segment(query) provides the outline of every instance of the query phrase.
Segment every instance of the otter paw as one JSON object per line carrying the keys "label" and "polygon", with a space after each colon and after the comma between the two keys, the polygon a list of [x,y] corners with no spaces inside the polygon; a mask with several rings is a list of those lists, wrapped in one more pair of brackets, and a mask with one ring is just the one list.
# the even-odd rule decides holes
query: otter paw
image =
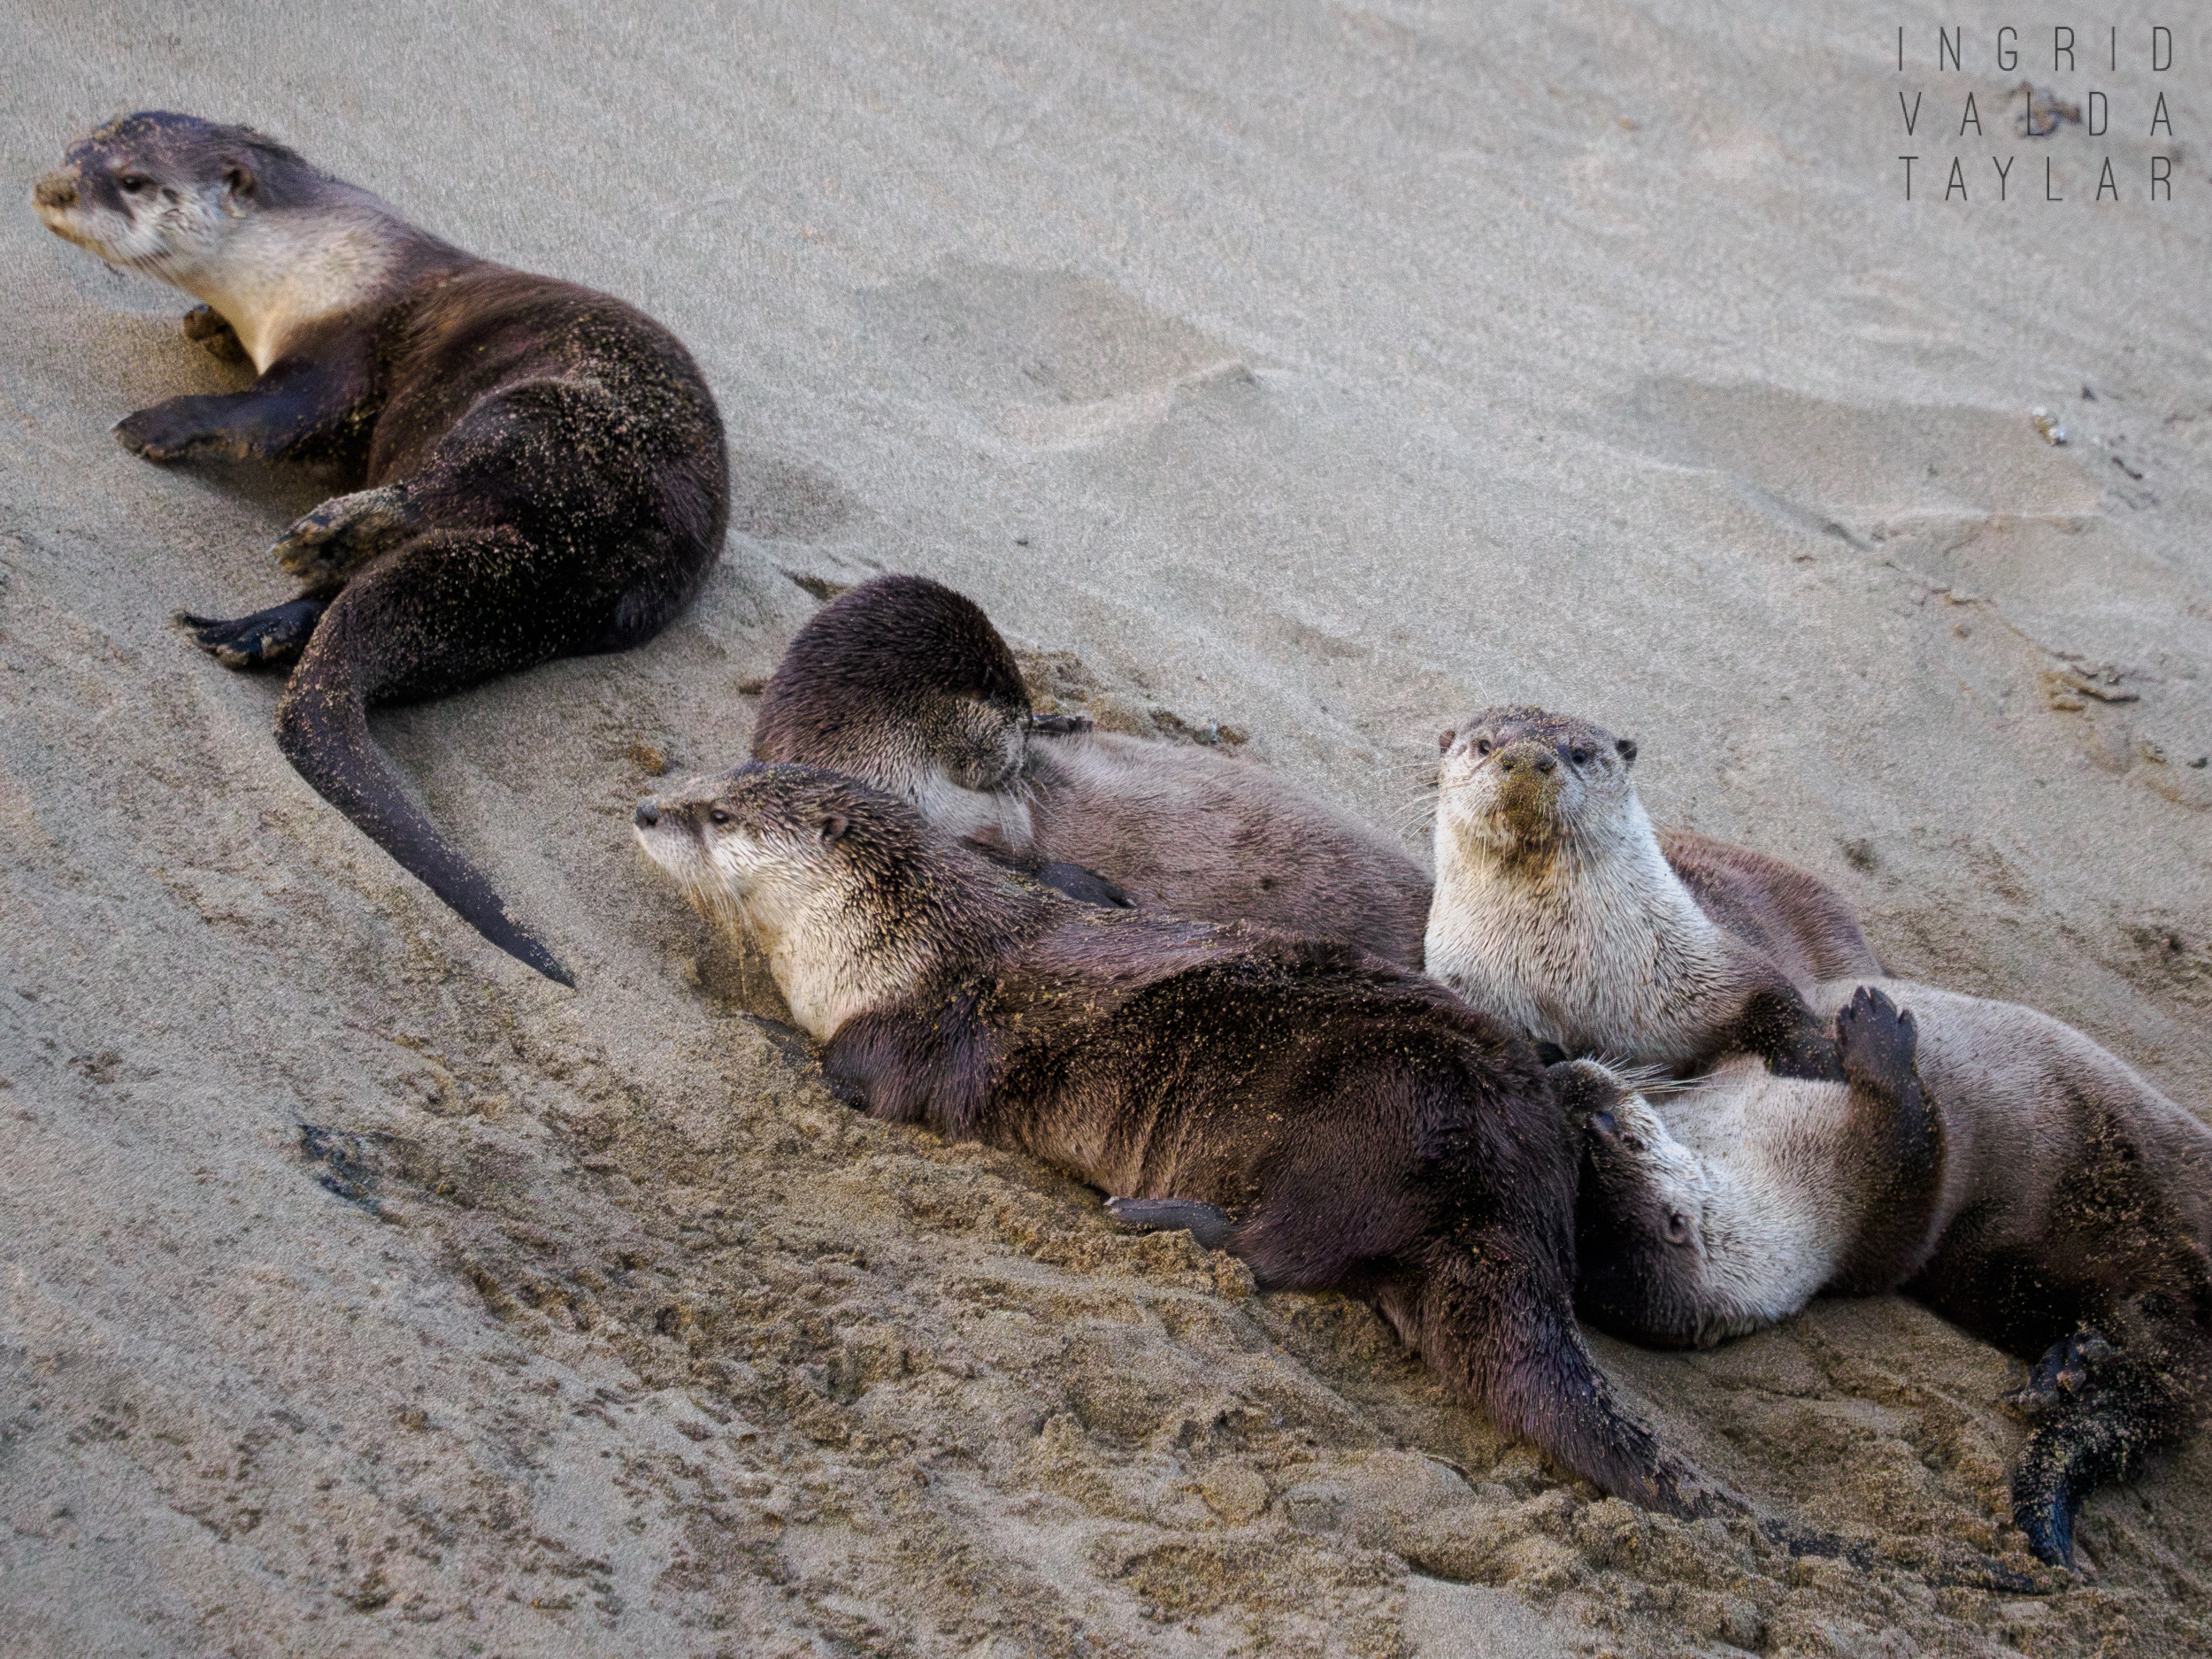
{"label": "otter paw", "polygon": [[419,526],[402,485],[392,485],[332,498],[296,521],[270,551],[282,568],[311,587],[337,586],[365,562],[411,534]]}
{"label": "otter paw", "polygon": [[1222,1249],[1235,1224],[1230,1215],[1217,1207],[1199,1201],[1179,1199],[1136,1199],[1109,1197],[1105,1206],[1115,1220],[1125,1225],[1156,1231],[1188,1231],[1202,1249]]}
{"label": "otter paw", "polygon": [[242,670],[279,665],[295,659],[304,647],[326,604],[322,599],[304,598],[237,618],[215,620],[180,611],[174,619],[192,634],[196,643],[227,667]]}
{"label": "otter paw", "polygon": [[181,460],[219,442],[221,434],[210,429],[196,407],[200,400],[189,396],[173,399],[134,413],[116,423],[111,433],[124,448],[150,461],[165,465]]}
{"label": "otter paw", "polygon": [[2030,1371],[2024,1385],[2002,1395],[2001,1403],[2008,1409],[2029,1420],[2039,1417],[2066,1400],[2078,1396],[2091,1385],[2103,1363],[2116,1356],[2119,1350],[2094,1329],[2085,1329],[2053,1345]]}
{"label": "otter paw", "polygon": [[1836,1016],[1836,1040],[1847,1080],[1873,1083],[1889,1091],[1902,1090],[1914,1081],[1917,1036],[1916,1023],[1909,1011],[1901,1010],[1881,990],[1862,985]]}
{"label": "otter paw", "polygon": [[1082,733],[1093,729],[1094,722],[1089,716],[1066,713],[1033,713],[1030,723],[1032,731],[1043,735],[1071,735]]}
{"label": "otter paw", "polygon": [[249,356],[232,325],[209,306],[203,304],[188,312],[181,320],[181,330],[187,339],[196,342],[219,361],[236,363],[247,361]]}

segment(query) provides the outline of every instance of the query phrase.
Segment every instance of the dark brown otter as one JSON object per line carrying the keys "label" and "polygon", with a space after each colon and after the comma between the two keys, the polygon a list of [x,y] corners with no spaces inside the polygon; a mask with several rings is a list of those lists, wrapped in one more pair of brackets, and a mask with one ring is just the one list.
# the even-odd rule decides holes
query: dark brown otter
{"label": "dark brown otter", "polygon": [[1571,1310],[1577,1149],[1545,1070],[1529,1046],[1425,980],[1342,943],[1138,912],[1083,909],[1025,883],[931,829],[910,803],[812,766],[755,764],[639,805],[640,841],[706,913],[760,940],[794,1017],[822,1045],[826,1072],[876,1116],[1041,1156],[1113,1194],[1212,1206],[1233,1218],[1222,1241],[1266,1287],[1341,1289],[1372,1300],[1460,1395],[1581,1476],[1647,1506],[1689,1513],[1710,1499],[1694,1473],[1621,1413],[1579,1337]]}
{"label": "dark brown otter", "polygon": [[1095,871],[1137,903],[1195,919],[1245,919],[1294,932],[1345,939],[1402,966],[1418,967],[1430,896],[1425,875],[1403,848],[1250,763],[1207,749],[1098,733],[1081,718],[1035,716],[1011,651],[978,605],[923,576],[893,575],[871,580],[833,600],[799,632],[764,691],[752,750],[757,759],[825,765],[866,780],[914,802],[940,830],[1036,864]]}
{"label": "dark brown otter", "polygon": [[111,262],[181,288],[204,302],[184,327],[220,356],[250,357],[259,379],[238,394],[174,397],[120,421],[118,440],[149,460],[316,458],[350,474],[357,488],[303,518],[272,551],[302,588],[288,603],[231,621],[183,617],[202,647],[234,669],[298,662],[277,714],[280,746],[307,781],[495,944],[554,979],[573,983],[547,948],[511,917],[489,884],[416,809],[367,733],[367,705],[427,698],[557,657],[619,650],[654,636],[695,594],[722,547],[727,511],[726,462],[720,418],[696,365],[669,333],[619,300],[481,260],[412,227],[371,193],[319,173],[290,150],[250,129],[150,111],[120,119],[81,140],[35,188],[35,208],[49,228]]}

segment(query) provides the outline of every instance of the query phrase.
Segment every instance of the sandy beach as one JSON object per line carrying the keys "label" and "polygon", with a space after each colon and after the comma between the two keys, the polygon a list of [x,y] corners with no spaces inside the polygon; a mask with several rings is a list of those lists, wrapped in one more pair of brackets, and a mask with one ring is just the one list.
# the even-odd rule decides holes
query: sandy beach
{"label": "sandy beach", "polygon": [[[1652,816],[1778,854],[1835,884],[1897,973],[2032,1004],[2081,1027],[2200,1115],[2212,1096],[2212,16],[2119,0],[2078,18],[2079,65],[2055,70],[2050,21],[1980,4],[1576,0],[1563,5],[908,4],[121,5],[0,4],[0,247],[18,319],[0,355],[0,1656],[73,1655],[2047,1655],[2212,1653],[2212,1441],[2089,1503],[2078,1577],[2037,1566],[2007,1519],[2015,1363],[1899,1297],[1820,1303],[1778,1330],[1694,1356],[1593,1343],[1634,1409],[1758,1506],[1840,1541],[1796,1556],[1753,1522],[1657,1520],[1559,1477],[1463,1408],[1357,1302],[1254,1292],[1235,1261],[1110,1225],[1092,1193],[1033,1163],[856,1118],[761,1018],[779,1008],[763,964],[718,942],[636,850],[628,809],[656,780],[741,759],[758,683],[821,597],[883,570],[927,572],[983,603],[1054,702],[1171,741],[1233,726],[1244,754],[1402,835],[1425,857],[1435,733],[1494,702],[1542,703],[1633,736]],[[330,488],[303,471],[152,467],[109,439],[115,419],[167,396],[248,383],[179,334],[186,296],[111,271],[39,227],[28,182],[89,126],[140,107],[250,122],[472,251],[619,294],[672,326],[703,365],[728,426],[737,511],[700,602],[655,641],[375,718],[427,809],[579,977],[559,987],[487,946],[298,779],[270,734],[280,677],[232,674],[190,647],[170,613],[241,614],[289,596],[265,549]],[[2084,118],[2023,136],[2023,88]]]}

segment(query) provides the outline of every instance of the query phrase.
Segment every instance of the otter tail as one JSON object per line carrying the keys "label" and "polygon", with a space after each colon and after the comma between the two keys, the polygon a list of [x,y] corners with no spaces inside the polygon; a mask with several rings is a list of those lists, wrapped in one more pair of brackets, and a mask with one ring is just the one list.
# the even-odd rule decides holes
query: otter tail
{"label": "otter tail", "polygon": [[[2169,1367],[2120,1353],[2091,1369],[2086,1385],[2048,1409],[2019,1456],[2010,1482],[2015,1523],[2027,1537],[2032,1553],[2047,1563],[2072,1567],[2076,1519],[2085,1501],[2106,1484],[2133,1479],[2152,1455],[2184,1436],[2201,1416],[2192,1388]],[[2053,1356],[2073,1345],[2061,1344]]]}
{"label": "otter tail", "polygon": [[276,729],[280,748],[305,780],[493,944],[544,975],[572,987],[574,978],[546,947],[514,919],[484,876],[444,838],[407,797],[398,772],[372,741],[365,718],[368,703],[384,696],[434,695],[541,658],[541,649],[514,662],[501,661],[500,641],[467,639],[469,606],[485,603],[482,595],[449,591],[457,562],[472,565],[479,549],[426,544],[479,538],[433,534],[347,587],[321,618],[280,703]]}
{"label": "otter tail", "polygon": [[1550,1457],[1606,1491],[1649,1509],[1690,1517],[1727,1504],[1688,1464],[1664,1452],[1655,1435],[1624,1414],[1580,1337],[1564,1285],[1550,1286],[1525,1262],[1515,1260],[1511,1241],[1483,1240],[1478,1250],[1438,1240],[1427,1246],[1425,1274],[1402,1310],[1385,1304],[1446,1382],[1505,1430],[1527,1439]]}

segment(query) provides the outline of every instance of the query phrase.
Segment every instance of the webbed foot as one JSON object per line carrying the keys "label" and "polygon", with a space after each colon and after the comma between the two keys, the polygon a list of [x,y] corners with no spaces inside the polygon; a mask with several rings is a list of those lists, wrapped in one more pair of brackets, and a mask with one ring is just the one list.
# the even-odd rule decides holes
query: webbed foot
{"label": "webbed foot", "polygon": [[190,632],[197,644],[229,669],[242,670],[282,665],[297,657],[311,636],[328,602],[318,598],[305,597],[234,619],[212,619],[180,611],[174,619]]}
{"label": "webbed foot", "polygon": [[2002,1395],[2001,1403],[2009,1410],[2028,1420],[2037,1419],[2069,1399],[2079,1396],[2095,1379],[2098,1370],[2118,1354],[2118,1349],[2094,1329],[2084,1329],[2053,1345],[2030,1371],[2024,1385]]}
{"label": "webbed foot", "polygon": [[1888,1094],[1899,1094],[1915,1086],[1917,1028],[1912,1013],[1901,1010],[1882,990],[1862,985],[1836,1016],[1836,1038],[1847,1081],[1871,1085]]}
{"label": "webbed foot", "polygon": [[181,461],[198,452],[217,450],[224,446],[226,434],[211,426],[206,414],[207,399],[194,396],[173,398],[134,413],[116,423],[111,431],[120,445],[146,459],[161,465]]}
{"label": "webbed foot", "polygon": [[418,518],[408,503],[404,485],[395,484],[332,498],[296,521],[270,551],[282,568],[311,588],[339,587],[360,565],[411,534],[419,526]]}
{"label": "webbed foot", "polygon": [[1216,1206],[1198,1201],[1171,1198],[1141,1199],[1108,1197],[1106,1207],[1116,1221],[1126,1225],[1157,1231],[1188,1231],[1202,1248],[1222,1249],[1236,1223],[1232,1217]]}
{"label": "webbed foot", "polygon": [[249,361],[249,356],[232,325],[209,306],[203,304],[188,312],[181,320],[181,330],[187,339],[197,342],[212,356],[224,362],[241,363]]}

